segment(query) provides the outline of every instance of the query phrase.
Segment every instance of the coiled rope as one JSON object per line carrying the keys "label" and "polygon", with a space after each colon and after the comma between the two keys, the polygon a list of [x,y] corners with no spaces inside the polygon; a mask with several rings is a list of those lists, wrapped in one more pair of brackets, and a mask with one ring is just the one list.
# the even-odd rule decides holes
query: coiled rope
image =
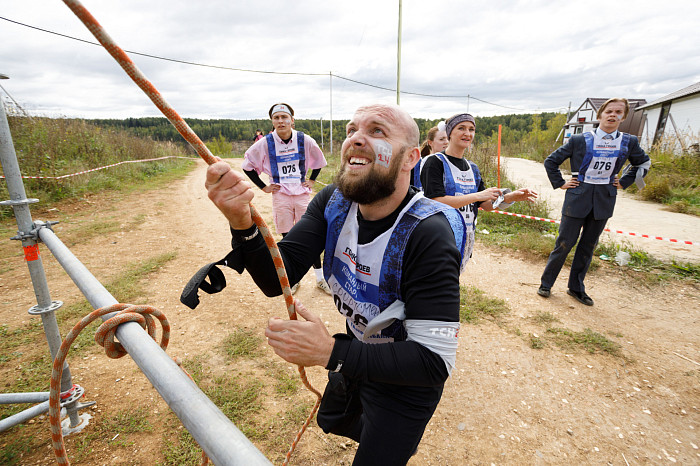
{"label": "coiled rope", "polygon": [[118,314],[104,322],[98,329],[95,335],[95,341],[105,348],[107,356],[115,359],[120,358],[127,354],[121,344],[113,340],[118,326],[126,322],[138,322],[146,331],[156,341],[156,327],[153,317],[159,318],[162,328],[161,341],[160,345],[163,350],[167,348],[170,332],[170,325],[163,313],[152,306],[124,304],[120,303],[98,309],[83,318],[68,334],[62,343],[53,362],[50,386],[49,411],[52,444],[58,464],[65,465],[69,464],[64,444],[60,416],[61,407],[59,398],[61,378],[63,371],[63,366],[69,350],[81,331],[96,319],[107,314],[118,312]]}
{"label": "coiled rope", "polygon": [[[113,40],[87,9],[77,0],[62,0],[66,4],[128,75],[144,92],[204,161],[210,165],[218,161],[202,141],[182,118],[165,100],[159,92],[126,54]],[[261,215],[251,203],[251,216],[264,238],[273,260],[282,290],[289,318],[293,320],[297,319],[293,296],[291,290],[280,252],[270,231]],[[304,367],[299,364],[298,371],[305,387],[317,396],[317,400],[310,414],[296,436],[287,453],[283,464],[287,464],[299,440],[314,416],[320,404],[322,396],[320,392],[313,387],[308,380]]]}

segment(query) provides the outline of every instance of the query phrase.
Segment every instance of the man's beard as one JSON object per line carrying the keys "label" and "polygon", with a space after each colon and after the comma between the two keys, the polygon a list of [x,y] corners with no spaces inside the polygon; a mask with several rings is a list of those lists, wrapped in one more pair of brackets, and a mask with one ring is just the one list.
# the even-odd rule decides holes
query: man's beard
{"label": "man's beard", "polygon": [[[406,151],[404,147],[391,160],[388,173],[379,173],[375,164],[365,176],[358,178],[348,176],[346,170],[347,162],[341,166],[341,168],[335,177],[334,182],[345,198],[359,204],[370,204],[386,198],[393,194],[396,189],[396,183],[401,164]],[[352,154],[343,155],[343,160],[349,160]],[[349,152],[362,154],[362,151],[350,150]],[[372,157],[375,159],[374,164],[376,163],[376,157]]]}

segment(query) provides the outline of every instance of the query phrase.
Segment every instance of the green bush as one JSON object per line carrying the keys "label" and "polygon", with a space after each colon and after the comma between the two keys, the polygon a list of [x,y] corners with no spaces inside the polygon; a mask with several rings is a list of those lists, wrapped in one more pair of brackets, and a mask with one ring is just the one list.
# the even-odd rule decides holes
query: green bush
{"label": "green bush", "polygon": [[658,176],[653,176],[649,175],[646,185],[640,192],[642,199],[662,203],[671,196],[671,188],[667,178]]}

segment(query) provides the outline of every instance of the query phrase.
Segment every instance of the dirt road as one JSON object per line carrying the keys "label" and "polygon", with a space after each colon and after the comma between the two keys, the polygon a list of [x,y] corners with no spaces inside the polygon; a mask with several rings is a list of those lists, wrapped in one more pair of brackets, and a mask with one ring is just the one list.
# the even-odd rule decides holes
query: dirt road
{"label": "dirt road", "polygon": [[[457,367],[445,387],[443,398],[410,465],[555,464],[700,464],[700,291],[697,284],[686,282],[646,285],[619,269],[602,268],[591,273],[586,284],[597,305],[584,307],[565,294],[565,284],[557,283],[549,300],[535,294],[544,261],[530,262],[512,253],[479,245],[462,278],[463,285],[474,285],[490,296],[506,300],[510,309],[502,318],[461,325]],[[125,264],[171,250],[178,256],[150,278],[144,301],[166,312],[173,326],[169,354],[183,358],[202,357],[211,371],[233,370],[222,365],[219,347],[224,334],[238,328],[249,328],[261,335],[269,316],[286,317],[282,299],[264,298],[248,276],[226,270],[228,288],[217,295],[203,295],[200,307],[193,312],[179,304],[179,294],[190,276],[204,264],[222,257],[229,251],[229,233],[225,221],[209,201],[203,188],[205,164],[199,161],[197,169],[181,181],[159,191],[133,194],[80,207],[55,228],[59,237],[75,236],[74,254],[103,282],[116,274]],[[92,429],[118,410],[146,409],[154,431],[122,436],[123,442],[104,441],[77,464],[155,464],[163,461],[164,439],[177,429],[161,418],[169,409],[129,357],[111,361],[102,354],[91,353],[84,357],[67,359],[77,382],[86,388],[88,400],[97,400]],[[11,260],[9,271],[0,274],[0,322],[11,330],[23,327],[31,320],[25,310],[36,303],[20,251]],[[354,446],[341,438],[324,435],[314,424],[302,440],[291,464],[351,464]],[[332,333],[344,327],[330,297],[316,289],[312,271],[304,278],[298,297],[327,323]],[[80,299],[74,285],[43,246],[42,253],[53,298],[71,302]],[[619,356],[584,350],[580,344],[560,347],[553,338],[564,333],[581,336],[588,329],[620,347]],[[37,420],[28,430],[40,444],[20,464],[53,464],[47,420]],[[112,220],[123,222],[120,231],[79,242],[79,231],[88,223]],[[271,397],[265,405],[281,407],[311,398],[303,389],[296,397]],[[258,192],[254,203],[265,218],[271,219],[270,197]],[[317,388],[325,385],[325,372],[319,368],[309,368],[309,378]],[[81,436],[67,438],[69,456],[80,451]],[[0,447],[25,432],[15,429],[0,435]],[[2,377],[13,377],[20,373],[17,362],[2,367]],[[268,452],[268,458],[281,458],[287,446]],[[280,361],[267,348],[264,359]],[[251,365],[234,370],[248,373]]]}
{"label": "dirt road", "polygon": [[[607,224],[608,229],[686,241],[691,241],[694,245],[687,245],[659,240],[634,237],[627,234],[604,233],[602,240],[608,238],[618,242],[628,241],[637,248],[645,250],[655,257],[667,261],[674,258],[680,261],[700,262],[700,217],[667,211],[659,204],[637,199],[623,190],[619,190],[614,214]],[[553,190],[541,163],[519,158],[503,158],[508,178],[520,186],[533,188],[547,201],[550,208],[550,218],[560,219],[565,190]]]}

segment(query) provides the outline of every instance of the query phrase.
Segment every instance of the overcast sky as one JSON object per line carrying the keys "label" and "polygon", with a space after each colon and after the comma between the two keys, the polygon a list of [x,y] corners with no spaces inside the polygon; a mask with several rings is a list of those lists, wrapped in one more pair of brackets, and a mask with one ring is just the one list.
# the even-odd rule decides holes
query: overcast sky
{"label": "overcast sky", "polygon": [[[696,0],[623,0],[571,2],[544,0],[514,1],[403,0],[403,28],[401,78],[401,91],[459,98],[442,98],[401,94],[401,105],[415,117],[443,118],[465,110],[479,116],[546,111],[574,110],[588,97],[646,98],[649,102],[700,80],[700,3]],[[86,0],[82,2],[120,47],[126,50],[207,65],[265,71],[322,74],[318,76],[251,73],[189,65],[135,55],[129,56],[182,117],[247,119],[266,118],[271,103],[284,100],[294,107],[297,118],[330,118],[338,119],[348,118],[359,104],[378,102],[396,103],[396,93],[351,82],[340,77],[396,90],[398,0],[310,1],[160,0]],[[0,72],[11,78],[0,83],[19,104],[33,114],[87,118],[161,116],[160,112],[102,48],[4,20],[0,20]],[[0,0],[0,17],[91,42],[97,41],[61,0]]]}

